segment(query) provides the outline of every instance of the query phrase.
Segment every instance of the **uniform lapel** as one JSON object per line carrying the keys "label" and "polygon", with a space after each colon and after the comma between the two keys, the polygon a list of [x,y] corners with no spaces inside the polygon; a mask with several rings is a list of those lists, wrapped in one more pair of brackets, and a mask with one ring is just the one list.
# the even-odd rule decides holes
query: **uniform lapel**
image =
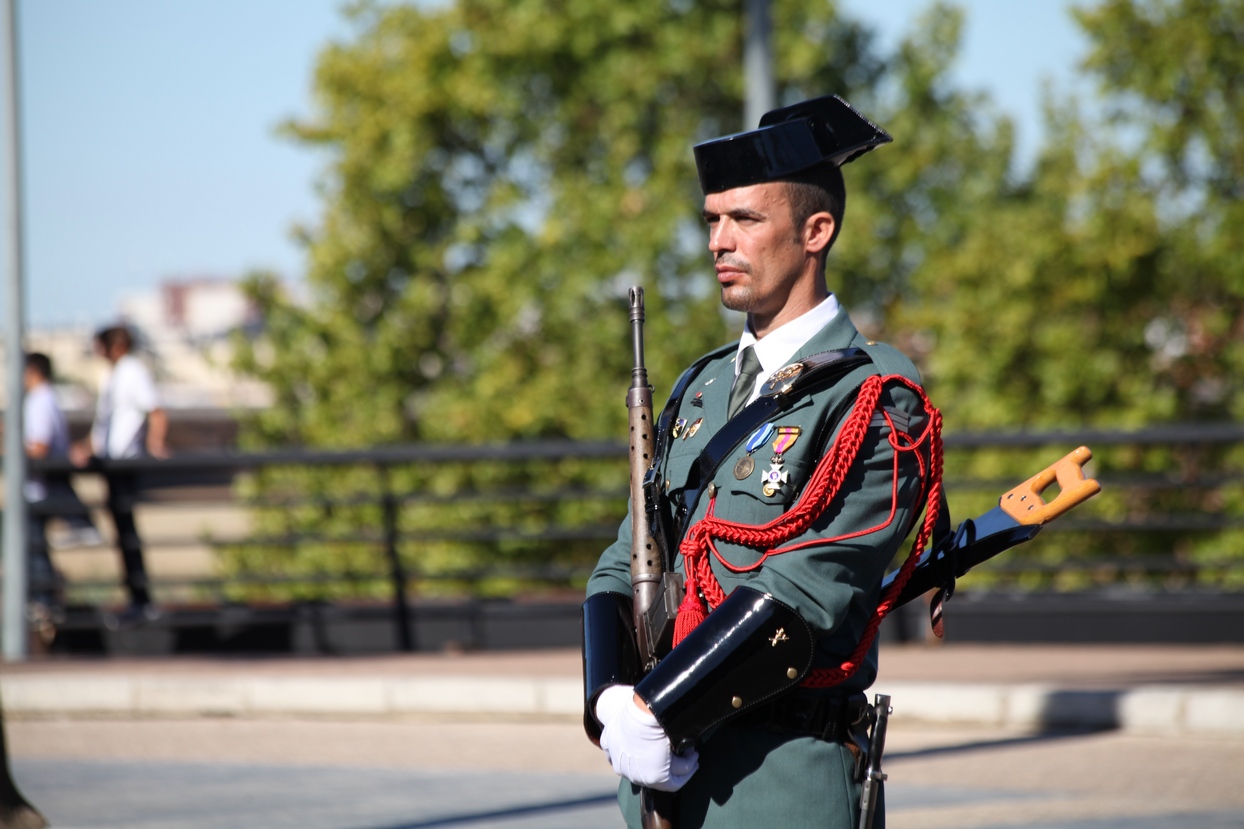
{"label": "uniform lapel", "polygon": [[845,307],[840,306],[838,312],[833,319],[798,350],[788,362],[793,363],[810,356],[828,350],[836,350],[851,347],[860,336],[857,330],[851,321]]}
{"label": "uniform lapel", "polygon": [[712,427],[709,435],[726,422],[730,392],[735,378],[735,369],[736,353],[730,355],[710,365],[696,382],[691,394],[702,392],[703,412],[706,427]]}

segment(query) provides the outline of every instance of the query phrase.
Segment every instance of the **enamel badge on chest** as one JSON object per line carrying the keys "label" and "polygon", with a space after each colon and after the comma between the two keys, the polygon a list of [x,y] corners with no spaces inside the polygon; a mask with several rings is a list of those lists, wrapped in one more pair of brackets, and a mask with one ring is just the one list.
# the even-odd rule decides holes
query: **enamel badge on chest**
{"label": "enamel badge on chest", "polygon": [[788,480],[788,473],[784,468],[781,456],[775,456],[771,461],[770,468],[762,475],[762,492],[766,497],[771,497],[777,494]]}
{"label": "enamel badge on chest", "polygon": [[766,471],[762,477],[762,492],[766,497],[771,497],[777,494],[788,480],[788,472],[783,469],[783,454],[791,449],[802,434],[802,428],[798,426],[779,426],[767,433],[765,439],[776,432],[776,437],[772,446],[775,454],[771,459],[770,469]]}

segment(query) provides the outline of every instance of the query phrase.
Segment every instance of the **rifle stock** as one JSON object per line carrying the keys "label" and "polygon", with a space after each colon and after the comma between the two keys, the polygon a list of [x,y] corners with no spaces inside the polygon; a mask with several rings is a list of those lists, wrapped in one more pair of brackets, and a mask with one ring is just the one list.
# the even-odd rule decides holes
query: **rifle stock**
{"label": "rifle stock", "polygon": [[[923,552],[909,579],[892,606],[896,608],[920,598],[932,589],[943,589],[948,597],[953,591],[954,581],[974,567],[1006,550],[1032,539],[1044,526],[1100,492],[1100,483],[1085,476],[1083,467],[1093,457],[1089,447],[1081,446],[1026,481],[1003,494],[997,507],[973,519],[965,519],[957,530]],[[1056,496],[1047,503],[1041,495],[1054,483],[1059,484]],[[882,584],[883,591],[889,588],[897,576],[897,571],[886,576]]]}

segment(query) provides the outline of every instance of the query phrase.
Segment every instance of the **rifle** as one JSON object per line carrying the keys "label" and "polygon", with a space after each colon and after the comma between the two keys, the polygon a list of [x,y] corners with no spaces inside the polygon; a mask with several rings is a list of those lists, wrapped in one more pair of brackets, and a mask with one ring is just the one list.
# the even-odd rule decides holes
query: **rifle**
{"label": "rifle", "polygon": [[629,450],[632,527],[631,576],[635,624],[641,664],[645,673],[655,667],[662,653],[668,651],[672,641],[674,623],[682,589],[681,580],[673,570],[665,515],[660,503],[660,475],[653,467],[656,432],[651,391],[644,362],[643,327],[645,318],[643,289],[637,286],[629,290],[634,362],[632,382],[627,394],[630,436]]}
{"label": "rifle", "polygon": [[[681,589],[681,579],[673,571],[660,496],[659,476],[653,467],[656,426],[653,417],[652,393],[644,361],[643,335],[644,311],[643,289],[635,285],[629,292],[634,360],[631,385],[627,394],[630,437],[629,448],[632,533],[631,578],[633,598],[633,615],[640,660],[645,674],[655,667],[662,653],[670,648]],[[644,829],[672,829],[673,793],[641,789],[641,823]]]}

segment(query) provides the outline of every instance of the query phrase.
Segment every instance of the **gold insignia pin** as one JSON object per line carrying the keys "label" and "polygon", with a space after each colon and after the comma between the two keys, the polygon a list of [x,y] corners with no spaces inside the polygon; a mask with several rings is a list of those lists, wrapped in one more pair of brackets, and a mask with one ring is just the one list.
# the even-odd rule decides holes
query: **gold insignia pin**
{"label": "gold insignia pin", "polygon": [[790,391],[799,375],[804,371],[803,363],[794,363],[783,367],[770,376],[765,387],[765,394],[784,394]]}
{"label": "gold insignia pin", "polygon": [[774,635],[770,640],[771,646],[776,647],[779,642],[789,641],[789,637],[785,634],[784,628],[778,628]]}

